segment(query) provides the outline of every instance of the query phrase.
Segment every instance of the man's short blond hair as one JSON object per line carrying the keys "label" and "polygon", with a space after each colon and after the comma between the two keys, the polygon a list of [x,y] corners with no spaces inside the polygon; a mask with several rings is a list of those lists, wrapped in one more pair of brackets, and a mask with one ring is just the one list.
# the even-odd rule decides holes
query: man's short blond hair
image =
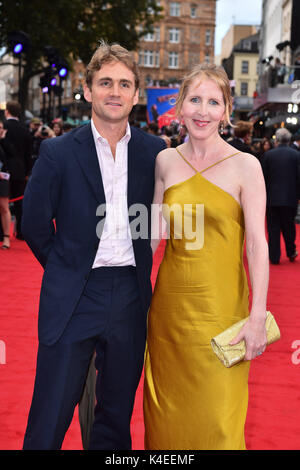
{"label": "man's short blond hair", "polygon": [[138,66],[133,57],[131,53],[126,49],[120,45],[115,43],[110,45],[103,41],[101,41],[99,46],[94,53],[87,67],[86,72],[86,84],[91,90],[94,73],[100,70],[103,64],[114,62],[114,61],[123,63],[134,74],[135,80],[135,89],[139,89],[139,73]]}

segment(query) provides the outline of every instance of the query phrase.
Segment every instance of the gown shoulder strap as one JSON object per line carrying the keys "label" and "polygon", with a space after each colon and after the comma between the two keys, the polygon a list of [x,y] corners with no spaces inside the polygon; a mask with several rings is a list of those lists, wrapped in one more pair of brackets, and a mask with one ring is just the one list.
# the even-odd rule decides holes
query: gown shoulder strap
{"label": "gown shoulder strap", "polygon": [[198,170],[188,161],[178,149],[176,146],[176,150],[178,153],[187,164],[197,173],[198,173]]}
{"label": "gown shoulder strap", "polygon": [[235,152],[235,153],[228,156],[218,161],[204,169],[199,172],[202,173],[214,166],[229,158],[230,158],[242,152]]}
{"label": "gown shoulder strap", "polygon": [[228,156],[218,161],[204,169],[199,172],[184,156],[178,149],[176,146],[176,150],[178,153],[187,164],[197,173],[202,173],[214,166],[229,158],[230,158],[240,153],[242,152],[235,152],[235,153]]}

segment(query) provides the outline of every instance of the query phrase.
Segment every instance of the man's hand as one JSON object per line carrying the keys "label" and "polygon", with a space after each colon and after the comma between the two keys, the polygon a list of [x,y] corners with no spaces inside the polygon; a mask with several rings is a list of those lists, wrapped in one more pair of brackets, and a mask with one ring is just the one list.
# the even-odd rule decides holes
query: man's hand
{"label": "man's hand", "polygon": [[4,139],[6,135],[7,131],[7,129],[1,128],[0,129],[0,139]]}

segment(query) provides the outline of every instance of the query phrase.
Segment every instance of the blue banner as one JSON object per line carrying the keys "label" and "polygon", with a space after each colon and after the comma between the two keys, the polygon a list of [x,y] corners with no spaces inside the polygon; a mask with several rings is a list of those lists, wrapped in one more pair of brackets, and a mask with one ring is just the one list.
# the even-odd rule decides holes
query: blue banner
{"label": "blue banner", "polygon": [[176,119],[175,110],[175,103],[178,96],[179,90],[178,88],[173,88],[166,87],[162,88],[147,88],[147,106],[148,122],[155,122],[161,127],[164,125],[168,125],[171,121]]}

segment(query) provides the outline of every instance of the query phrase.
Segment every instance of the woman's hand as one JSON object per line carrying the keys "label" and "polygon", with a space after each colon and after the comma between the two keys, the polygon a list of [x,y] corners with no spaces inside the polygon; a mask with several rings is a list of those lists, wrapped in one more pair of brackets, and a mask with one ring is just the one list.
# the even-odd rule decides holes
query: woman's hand
{"label": "woman's hand", "polygon": [[230,345],[236,344],[243,340],[245,341],[246,347],[246,352],[244,361],[251,360],[260,355],[265,351],[267,344],[267,336],[265,324],[266,319],[266,315],[262,315],[256,316],[251,314],[249,319],[238,334],[230,343]]}

